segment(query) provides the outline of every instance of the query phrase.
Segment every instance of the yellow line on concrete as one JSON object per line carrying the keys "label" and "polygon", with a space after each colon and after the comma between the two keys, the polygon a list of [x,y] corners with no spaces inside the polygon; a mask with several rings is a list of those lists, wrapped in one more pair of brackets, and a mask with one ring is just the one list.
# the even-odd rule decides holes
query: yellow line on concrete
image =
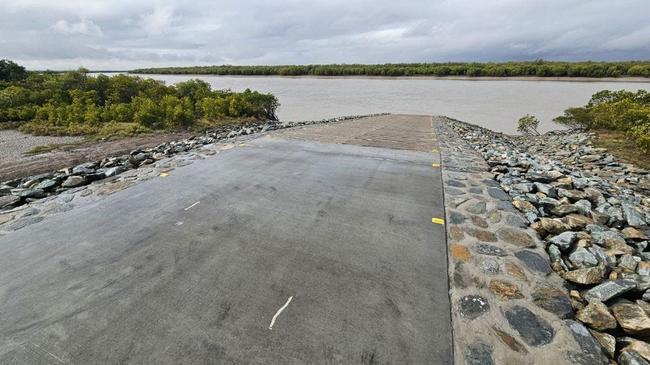
{"label": "yellow line on concrete", "polygon": [[445,224],[445,220],[441,218],[434,218],[436,217],[432,218],[432,223],[437,224],[443,225]]}

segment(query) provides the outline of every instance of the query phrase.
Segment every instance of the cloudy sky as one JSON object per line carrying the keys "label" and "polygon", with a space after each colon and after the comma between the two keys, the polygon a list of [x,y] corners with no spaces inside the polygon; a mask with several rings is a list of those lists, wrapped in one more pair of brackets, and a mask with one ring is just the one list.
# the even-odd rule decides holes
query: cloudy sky
{"label": "cloudy sky", "polygon": [[14,59],[32,69],[68,69],[82,66],[93,69],[129,69],[139,67],[178,65],[234,64],[376,63],[393,62],[530,60],[540,58],[552,60],[601,60],[650,59],[650,0],[321,0],[105,0],[0,0],[0,58]]}

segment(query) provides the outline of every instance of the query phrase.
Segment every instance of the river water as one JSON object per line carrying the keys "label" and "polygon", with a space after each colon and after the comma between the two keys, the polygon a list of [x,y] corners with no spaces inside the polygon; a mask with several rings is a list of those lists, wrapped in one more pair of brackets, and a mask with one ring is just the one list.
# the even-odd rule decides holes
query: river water
{"label": "river water", "polygon": [[507,133],[516,133],[516,121],[527,112],[540,118],[540,131],[562,128],[551,121],[568,107],[584,105],[593,93],[603,89],[650,90],[650,82],[573,81],[485,80],[468,80],[417,78],[339,78],[254,76],[170,75],[145,75],[171,84],[193,78],[199,78],[211,84],[213,88],[241,91],[247,88],[276,95],[281,103],[278,113],[280,120],[313,120],[346,115],[379,113],[384,112],[444,115]]}

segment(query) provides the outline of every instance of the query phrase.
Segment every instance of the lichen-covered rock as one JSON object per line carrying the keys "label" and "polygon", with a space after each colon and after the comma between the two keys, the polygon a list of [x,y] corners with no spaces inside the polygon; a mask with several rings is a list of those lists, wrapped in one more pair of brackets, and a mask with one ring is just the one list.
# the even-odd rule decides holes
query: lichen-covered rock
{"label": "lichen-covered rock", "polygon": [[625,240],[631,240],[635,241],[642,240],[640,241],[649,239],[647,234],[640,230],[632,227],[627,227],[622,230],[622,232]]}
{"label": "lichen-covered rock", "polygon": [[526,275],[522,269],[516,264],[510,261],[507,261],[505,265],[507,274],[520,280],[527,281],[527,279]]}
{"label": "lichen-covered rock", "polygon": [[616,349],[616,341],[615,337],[607,333],[595,331],[596,330],[589,330],[593,337],[598,341],[605,352],[610,358],[614,358],[615,353]]}
{"label": "lichen-covered rock", "polygon": [[13,195],[8,195],[4,196],[0,196],[0,209],[8,207],[13,205],[16,204],[21,201],[21,198],[17,196]]}
{"label": "lichen-covered rock", "polygon": [[629,280],[633,282],[635,285],[634,291],[638,292],[643,292],[650,289],[650,277],[646,276],[639,275],[635,273],[622,272],[620,275],[621,279]]}
{"label": "lichen-covered rock", "polygon": [[491,274],[494,275],[499,273],[500,271],[500,267],[499,263],[496,259],[488,257],[479,260],[479,264],[478,264],[480,269],[487,274]]}
{"label": "lichen-covered rock", "polygon": [[547,260],[540,255],[535,252],[526,250],[515,252],[515,256],[520,260],[530,269],[546,275],[550,274],[552,271],[549,265]]}
{"label": "lichen-covered rock", "polygon": [[561,172],[552,170],[553,171],[529,171],[526,176],[526,177],[535,182],[549,183],[558,179],[563,176],[564,176]]}
{"label": "lichen-covered rock", "polygon": [[452,224],[461,224],[465,222],[466,218],[464,215],[459,212],[455,211],[449,211],[447,212],[448,218],[448,222]]}
{"label": "lichen-covered rock", "polygon": [[644,276],[650,276],[650,262],[648,261],[643,261],[639,262],[636,269],[638,274]]}
{"label": "lichen-covered rock", "polygon": [[57,179],[48,179],[42,181],[35,186],[35,189],[45,191],[51,190],[52,189],[59,185],[60,181]]}
{"label": "lichen-covered rock", "polygon": [[607,281],[586,291],[583,296],[585,300],[589,301],[594,300],[604,302],[623,294],[637,287],[635,281],[627,279],[620,279],[613,281]]}
{"label": "lichen-covered rock", "polygon": [[561,220],[569,226],[571,230],[582,230],[588,225],[593,223],[593,219],[583,215],[577,214],[570,214],[566,216]]}
{"label": "lichen-covered rock", "polygon": [[647,361],[639,354],[637,352],[628,350],[629,351],[622,351],[618,358],[618,365],[650,365],[650,362]]}
{"label": "lichen-covered rock", "polygon": [[493,348],[491,346],[484,343],[477,342],[467,346],[464,352],[465,360],[465,365],[494,365],[494,361],[492,357],[493,352]]}
{"label": "lichen-covered rock", "polygon": [[566,272],[563,274],[563,278],[574,283],[585,285],[601,283],[604,279],[604,266],[597,266],[595,267],[591,267],[578,269]]}
{"label": "lichen-covered rock", "polygon": [[541,346],[550,343],[553,339],[555,333],[553,329],[550,325],[527,308],[520,306],[515,306],[504,313],[507,320],[511,327],[516,330],[524,341],[531,346]]}
{"label": "lichen-covered rock", "polygon": [[469,319],[474,319],[480,316],[489,311],[490,307],[488,301],[484,298],[480,296],[476,295],[469,295],[461,298],[459,305],[459,311],[462,317]]}
{"label": "lichen-covered rock", "polygon": [[625,301],[621,301],[611,306],[611,309],[617,321],[623,330],[627,333],[638,335],[646,336],[650,335],[650,318],[646,312],[637,304]]}
{"label": "lichen-covered rock", "polygon": [[487,230],[475,228],[471,228],[466,230],[467,231],[465,232],[481,241],[486,242],[497,242],[497,236],[492,232]]}
{"label": "lichen-covered rock", "polygon": [[535,241],[529,234],[524,231],[520,229],[516,229],[507,227],[500,227],[496,232],[499,239],[517,246],[524,248],[531,248],[536,247]]}
{"label": "lichen-covered rock", "polygon": [[524,213],[528,212],[532,212],[537,213],[537,209],[534,205],[527,201],[523,200],[513,200],[513,205],[519,210]]}
{"label": "lichen-covered rock", "polygon": [[570,253],[569,258],[570,262],[572,263],[574,267],[580,268],[584,268],[598,266],[599,262],[595,255],[583,247],[577,247],[574,251]]}
{"label": "lichen-covered rock", "polygon": [[578,208],[575,206],[571,204],[561,204],[552,208],[550,211],[550,213],[558,217],[562,217],[566,216],[570,214],[573,214],[578,212]]}
{"label": "lichen-covered rock", "polygon": [[613,315],[609,311],[606,305],[598,301],[592,301],[586,306],[577,312],[576,317],[579,320],[595,330],[602,331],[616,328],[617,322]]}
{"label": "lichen-covered rock", "polygon": [[551,218],[541,218],[539,221],[532,224],[531,227],[537,231],[542,237],[546,237],[548,235],[556,235],[571,229],[569,225],[563,222],[559,219]]}
{"label": "lichen-covered rock", "polygon": [[623,216],[629,225],[635,227],[642,227],[647,225],[644,215],[639,209],[629,204],[623,203],[622,208]]}
{"label": "lichen-covered rock", "polygon": [[464,261],[466,262],[470,260],[471,256],[471,254],[469,250],[466,246],[458,244],[454,244],[449,246],[449,249],[452,256],[457,260]]}
{"label": "lichen-covered rock", "polygon": [[598,246],[595,245],[588,248],[588,251],[592,253],[598,260],[602,264],[609,268],[613,268],[616,266],[617,262],[615,255],[609,252]]}
{"label": "lichen-covered rock", "polygon": [[601,364],[606,365],[608,362],[601,349],[601,345],[591,334],[585,326],[578,322],[571,320],[567,320],[565,321],[571,332],[581,351],[577,351],[571,350],[568,352],[569,356],[573,363],[577,364],[586,365]]}
{"label": "lichen-covered rock", "polygon": [[490,187],[486,190],[490,196],[499,200],[506,201],[510,200],[510,196],[503,191],[502,189],[494,187]]}
{"label": "lichen-covered rock", "polygon": [[632,340],[626,347],[621,350],[622,352],[627,351],[631,351],[635,352],[645,359],[646,361],[650,361],[650,344],[646,341]]}
{"label": "lichen-covered rock", "polygon": [[484,214],[486,211],[486,202],[473,199],[459,206],[459,208],[463,209],[469,213],[476,214]]}
{"label": "lichen-covered rock", "polygon": [[641,258],[637,256],[633,256],[629,254],[624,254],[626,255],[622,255],[619,259],[618,266],[624,270],[624,271],[631,272],[635,272],[638,264],[641,260]]}
{"label": "lichen-covered rock", "polygon": [[573,204],[578,209],[578,213],[583,216],[589,216],[592,210],[592,205],[590,201],[586,199],[582,199],[584,200],[579,200]]}
{"label": "lichen-covered rock", "polygon": [[519,342],[516,338],[502,330],[494,326],[492,328],[494,332],[504,344],[508,346],[513,351],[526,354],[528,351],[524,345]]}
{"label": "lichen-covered rock", "polygon": [[87,183],[87,179],[83,176],[69,176],[62,184],[61,186],[65,188],[71,188],[81,186]]}
{"label": "lichen-covered rock", "polygon": [[551,237],[548,241],[558,247],[560,250],[565,251],[571,249],[572,245],[577,239],[577,232],[567,231],[555,236]]}
{"label": "lichen-covered rock", "polygon": [[574,313],[571,302],[565,292],[559,289],[551,287],[542,287],[535,290],[532,294],[532,298],[534,303],[541,308],[552,313],[556,314],[559,318],[566,319],[573,317]]}
{"label": "lichen-covered rock", "polygon": [[505,300],[512,299],[516,299],[523,298],[523,295],[517,286],[513,284],[502,280],[494,279],[489,282],[489,287],[493,294]]}
{"label": "lichen-covered rock", "polygon": [[565,197],[574,202],[581,200],[588,199],[589,195],[583,191],[577,190],[558,189],[557,193],[558,197],[563,198]]}
{"label": "lichen-covered rock", "polygon": [[475,246],[475,248],[476,252],[480,254],[494,256],[506,256],[507,254],[504,250],[496,246],[488,244],[479,244]]}

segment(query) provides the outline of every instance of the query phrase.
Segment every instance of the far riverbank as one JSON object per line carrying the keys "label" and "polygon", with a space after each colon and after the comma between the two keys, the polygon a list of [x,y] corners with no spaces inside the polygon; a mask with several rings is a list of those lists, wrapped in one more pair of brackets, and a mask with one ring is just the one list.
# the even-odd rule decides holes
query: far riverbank
{"label": "far riverbank", "polygon": [[420,80],[453,80],[476,81],[540,81],[563,82],[611,82],[640,83],[650,83],[650,78],[638,77],[604,77],[600,78],[594,77],[549,77],[527,76],[507,76],[503,77],[485,76],[393,76],[353,75],[337,75],[331,76],[309,75],[299,75],[295,76],[287,75],[225,75],[203,74],[160,74],[138,73],[127,71],[91,71],[91,74],[126,74],[143,77],[154,75],[181,76],[193,76],[198,78],[205,77],[220,77],[249,78],[253,77],[268,78],[305,79],[350,79],[405,80],[411,79]]}
{"label": "far riverbank", "polygon": [[[609,82],[650,83],[650,79],[641,77],[620,77],[616,78],[610,77],[605,78],[581,77],[547,77],[525,76],[500,77],[482,76],[478,77],[466,76],[379,76],[361,75],[357,76],[353,75],[328,76],[310,75],[301,75],[297,76],[283,75],[223,75],[201,74],[163,74],[169,76],[223,77],[248,78],[254,77],[271,78],[304,79],[365,79],[388,80],[406,80],[410,79],[419,80],[453,80],[476,81],[543,81],[566,82]],[[124,72],[128,74],[138,76],[146,76],[155,74],[144,74]],[[103,72],[107,74],[113,72]]]}

